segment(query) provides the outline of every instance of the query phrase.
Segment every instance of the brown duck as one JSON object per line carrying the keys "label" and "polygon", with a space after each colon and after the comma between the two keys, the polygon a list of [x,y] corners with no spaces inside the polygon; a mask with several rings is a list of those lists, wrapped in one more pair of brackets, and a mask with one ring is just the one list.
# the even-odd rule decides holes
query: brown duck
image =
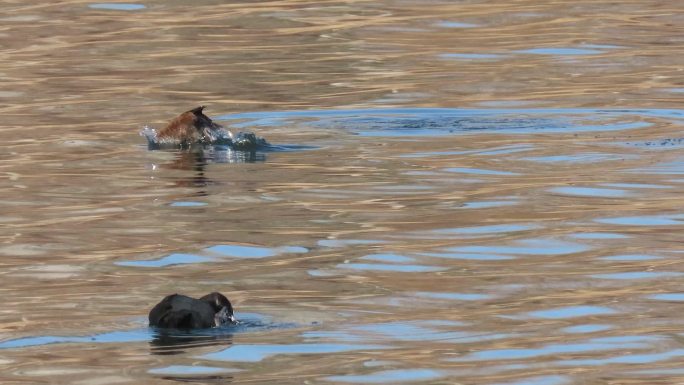
{"label": "brown duck", "polygon": [[182,144],[188,144],[200,142],[211,142],[216,136],[215,131],[222,129],[222,126],[213,122],[210,118],[203,113],[204,106],[203,105],[183,113],[173,119],[161,130],[157,134],[156,139],[160,142],[171,142],[176,141]]}

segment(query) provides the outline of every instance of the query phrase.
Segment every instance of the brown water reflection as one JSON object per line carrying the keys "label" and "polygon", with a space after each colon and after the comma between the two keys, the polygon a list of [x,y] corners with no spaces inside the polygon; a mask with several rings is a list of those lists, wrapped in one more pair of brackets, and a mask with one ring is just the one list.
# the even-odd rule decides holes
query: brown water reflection
{"label": "brown water reflection", "polygon": [[[0,383],[121,384],[185,382],[212,383],[460,383],[467,384],[682,383],[684,373],[679,303],[683,300],[680,232],[684,224],[681,128],[683,113],[677,109],[683,85],[681,59],[682,11],[676,2],[641,1],[549,3],[520,2],[374,1],[144,2],[132,6],[70,1],[56,3],[6,2],[0,5],[0,113],[4,151],[0,151],[0,291]],[[158,127],[177,113],[202,103],[210,106],[208,113],[233,127],[254,131],[286,151],[256,152],[253,158],[216,149],[200,151],[148,151],[138,132],[145,123]],[[216,290],[229,294],[241,318],[254,321],[236,330],[169,338],[146,328],[146,311],[167,293],[180,292],[195,295]]]}

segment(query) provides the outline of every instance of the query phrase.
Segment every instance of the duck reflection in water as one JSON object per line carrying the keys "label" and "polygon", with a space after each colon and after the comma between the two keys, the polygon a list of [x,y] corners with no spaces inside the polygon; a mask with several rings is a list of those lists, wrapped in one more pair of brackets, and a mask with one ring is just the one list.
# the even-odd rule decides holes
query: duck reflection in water
{"label": "duck reflection in water", "polygon": [[225,328],[218,328],[214,329],[192,330],[166,329],[154,329],[153,333],[153,337],[150,341],[151,353],[157,355],[170,355],[183,354],[186,350],[200,347],[217,346],[230,346],[233,342],[233,332]]}
{"label": "duck reflection in water", "polygon": [[203,187],[216,183],[205,175],[208,165],[215,163],[249,163],[264,162],[266,159],[266,154],[254,151],[240,151],[234,150],[226,146],[213,145],[209,146],[198,145],[194,145],[184,149],[169,150],[175,152],[175,157],[172,162],[155,165],[152,168],[193,171],[192,175],[181,178],[175,178],[174,184],[179,187]]}

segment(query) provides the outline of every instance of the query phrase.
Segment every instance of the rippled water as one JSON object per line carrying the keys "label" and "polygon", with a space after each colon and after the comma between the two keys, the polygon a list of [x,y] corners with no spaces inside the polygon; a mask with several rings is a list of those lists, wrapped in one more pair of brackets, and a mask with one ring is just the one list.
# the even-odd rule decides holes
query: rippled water
{"label": "rippled water", "polygon": [[[584,1],[543,3],[531,1],[303,1],[87,3],[6,2],[0,5],[0,113],[4,151],[0,152],[0,384],[320,383],[553,384],[678,383],[684,381],[682,232],[684,175],[681,97],[684,85],[681,49],[684,23],[678,2]],[[198,151],[149,151],[139,132],[144,125],[159,127],[180,112],[205,104],[209,115],[232,129],[253,131],[276,146],[268,152],[243,153],[219,146]],[[226,293],[236,306],[240,326],[192,332],[169,332],[147,328],[147,312],[161,297],[176,292],[197,296],[216,290]]]}

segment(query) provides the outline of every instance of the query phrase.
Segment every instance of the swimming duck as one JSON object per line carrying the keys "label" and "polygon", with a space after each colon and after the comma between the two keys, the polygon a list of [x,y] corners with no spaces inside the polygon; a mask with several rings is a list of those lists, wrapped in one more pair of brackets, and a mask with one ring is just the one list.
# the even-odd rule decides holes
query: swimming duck
{"label": "swimming duck", "polygon": [[163,143],[177,142],[184,145],[201,142],[209,143],[215,141],[218,135],[228,132],[220,125],[214,122],[202,112],[205,106],[200,106],[183,113],[171,120],[165,127],[156,134],[156,141]]}
{"label": "swimming duck", "polygon": [[153,307],[149,314],[149,325],[154,327],[165,328],[191,329],[217,327],[229,324],[234,324],[238,323],[233,314],[233,309],[229,300],[223,295],[217,292],[213,292],[198,299],[179,294],[173,294],[166,297],[159,303]]}

